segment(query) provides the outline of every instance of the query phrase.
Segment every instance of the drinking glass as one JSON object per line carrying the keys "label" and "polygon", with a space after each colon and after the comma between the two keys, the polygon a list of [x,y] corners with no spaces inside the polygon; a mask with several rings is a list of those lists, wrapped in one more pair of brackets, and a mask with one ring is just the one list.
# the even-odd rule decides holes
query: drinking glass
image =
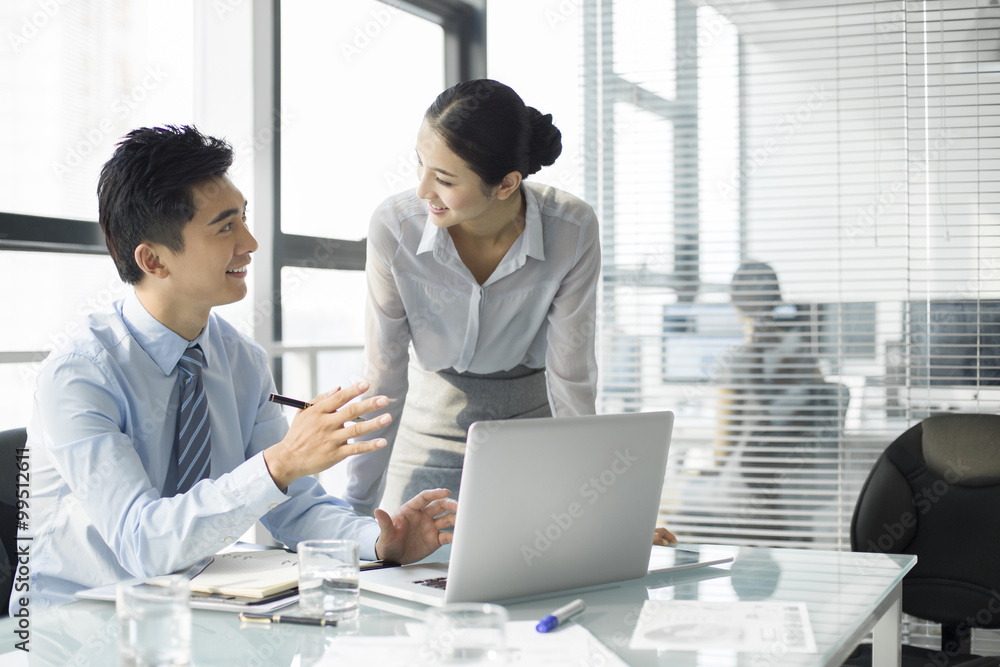
{"label": "drinking glass", "polygon": [[308,540],[299,543],[297,548],[299,560],[299,607],[303,614],[337,620],[355,617],[359,612],[359,544],[352,540]]}
{"label": "drinking glass", "polygon": [[191,647],[191,619],[189,581],[186,577],[174,575],[157,578],[158,584],[154,585],[138,582],[120,582],[116,589],[116,610],[119,632],[119,653],[122,665],[134,667],[177,667],[190,665]]}

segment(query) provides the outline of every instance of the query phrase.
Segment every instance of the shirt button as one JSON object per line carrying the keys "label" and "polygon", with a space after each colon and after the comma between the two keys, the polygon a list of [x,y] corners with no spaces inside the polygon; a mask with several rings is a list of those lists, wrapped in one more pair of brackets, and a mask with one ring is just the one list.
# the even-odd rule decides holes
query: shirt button
{"label": "shirt button", "polygon": [[231,543],[233,540],[234,539],[230,536],[227,536],[224,540],[225,543]]}

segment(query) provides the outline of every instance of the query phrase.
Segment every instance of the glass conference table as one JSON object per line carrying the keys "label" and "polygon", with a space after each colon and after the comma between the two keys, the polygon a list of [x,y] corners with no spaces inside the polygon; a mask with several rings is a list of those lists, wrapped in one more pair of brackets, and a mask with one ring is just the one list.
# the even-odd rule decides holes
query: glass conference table
{"label": "glass conference table", "polygon": [[[572,619],[600,641],[601,650],[574,664],[598,665],[617,664],[715,667],[838,666],[860,641],[872,632],[874,665],[899,665],[901,580],[917,560],[912,556],[750,547],[729,549],[737,555],[733,563],[651,575],[634,580],[505,605],[512,621],[535,621],[578,596],[587,602],[586,612]],[[193,610],[192,665],[203,667],[222,665],[303,667],[327,665],[361,664],[366,650],[372,655],[392,645],[399,662],[386,661],[384,653],[366,664],[420,665],[418,640],[409,633],[419,626],[426,607],[363,592],[361,616],[345,627],[328,628],[283,624],[242,623],[234,612]],[[694,600],[708,602],[759,601],[805,603],[816,644],[815,653],[789,653],[778,639],[766,650],[748,654],[725,649],[709,637],[699,650],[676,651],[629,648],[644,601]],[[117,627],[113,602],[79,601],[30,615],[30,654],[14,649],[16,625],[11,618],[0,619],[0,666],[101,666],[118,664]],[[658,559],[691,559],[690,552],[671,550]],[[534,664],[525,653],[515,664]],[[281,611],[294,614],[295,605]]]}

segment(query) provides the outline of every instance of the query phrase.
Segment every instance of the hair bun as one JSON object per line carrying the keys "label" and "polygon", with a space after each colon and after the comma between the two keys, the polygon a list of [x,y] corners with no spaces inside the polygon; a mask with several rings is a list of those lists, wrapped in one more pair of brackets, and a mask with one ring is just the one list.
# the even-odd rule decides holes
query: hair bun
{"label": "hair bun", "polygon": [[532,107],[527,107],[528,119],[531,129],[531,136],[529,148],[529,163],[528,174],[536,173],[544,166],[548,166],[554,163],[561,153],[562,148],[561,139],[561,133],[553,123],[551,114],[542,114],[536,109]]}

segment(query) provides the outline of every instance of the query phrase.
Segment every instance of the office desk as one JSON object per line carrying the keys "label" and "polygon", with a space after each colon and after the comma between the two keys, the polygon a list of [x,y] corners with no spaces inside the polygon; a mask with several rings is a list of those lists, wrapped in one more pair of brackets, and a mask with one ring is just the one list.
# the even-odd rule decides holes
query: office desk
{"label": "office desk", "polygon": [[[874,664],[881,666],[899,665],[901,579],[916,562],[915,557],[796,549],[742,548],[733,564],[658,575],[590,590],[506,605],[512,621],[535,620],[578,596],[587,600],[587,610],[576,619],[630,666],[661,665],[710,667],[837,666],[870,631],[874,631]],[[652,590],[665,588],[667,598],[712,601],[760,600],[806,602],[818,652],[814,654],[788,654],[778,642],[765,654],[732,653],[706,646],[703,651],[666,652],[630,650],[629,644],[640,610]],[[195,666],[237,665],[241,667],[325,665],[342,634],[389,637],[407,634],[406,626],[422,616],[423,607],[364,593],[362,611],[356,622],[346,629],[277,625],[241,624],[236,614],[195,610],[193,617],[193,662]],[[81,601],[31,615],[30,664],[22,651],[13,651],[15,623],[10,618],[0,619],[0,666],[24,664],[60,667],[117,665],[117,627],[113,603]]]}

